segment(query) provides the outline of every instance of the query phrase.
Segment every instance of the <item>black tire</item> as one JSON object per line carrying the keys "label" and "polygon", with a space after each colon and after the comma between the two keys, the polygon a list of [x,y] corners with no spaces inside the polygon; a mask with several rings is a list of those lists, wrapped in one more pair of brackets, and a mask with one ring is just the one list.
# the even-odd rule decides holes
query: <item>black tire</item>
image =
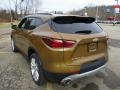
{"label": "black tire", "polygon": [[18,50],[13,39],[11,37],[11,43],[12,51],[14,52],[18,52]]}
{"label": "black tire", "polygon": [[[34,53],[30,55],[30,69],[32,78],[35,83],[40,86],[41,84],[42,86],[45,82],[45,79],[42,67],[40,59],[36,53]],[[35,62],[37,65],[38,72],[39,76],[39,77],[36,81],[32,73],[32,67],[31,69],[32,65],[31,62],[32,64],[32,59],[35,59]],[[35,72],[34,71],[34,73],[35,73]]]}

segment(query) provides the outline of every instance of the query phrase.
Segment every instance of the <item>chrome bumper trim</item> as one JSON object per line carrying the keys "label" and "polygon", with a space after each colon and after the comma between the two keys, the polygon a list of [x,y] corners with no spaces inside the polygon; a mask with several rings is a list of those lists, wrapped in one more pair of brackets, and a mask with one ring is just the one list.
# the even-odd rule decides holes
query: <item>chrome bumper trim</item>
{"label": "chrome bumper trim", "polygon": [[61,82],[62,83],[64,83],[69,80],[72,81],[74,81],[83,77],[91,75],[96,73],[102,69],[107,65],[105,63],[104,65],[94,70],[80,74],[77,74],[71,75],[62,79]]}

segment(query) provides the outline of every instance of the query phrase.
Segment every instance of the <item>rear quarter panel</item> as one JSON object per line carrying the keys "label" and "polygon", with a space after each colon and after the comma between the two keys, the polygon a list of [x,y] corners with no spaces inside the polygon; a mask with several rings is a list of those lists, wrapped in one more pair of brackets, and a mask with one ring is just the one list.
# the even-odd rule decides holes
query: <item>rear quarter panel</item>
{"label": "rear quarter panel", "polygon": [[64,64],[63,57],[63,48],[61,49],[55,49],[51,48],[44,43],[42,39],[42,37],[48,37],[52,38],[61,39],[61,37],[58,33],[53,31],[49,26],[48,24],[45,24],[35,29],[33,33],[32,31],[31,41],[32,45],[32,48],[33,46],[39,55],[42,61],[43,67],[46,71],[53,72],[60,73],[61,71],[60,65],[63,64]]}

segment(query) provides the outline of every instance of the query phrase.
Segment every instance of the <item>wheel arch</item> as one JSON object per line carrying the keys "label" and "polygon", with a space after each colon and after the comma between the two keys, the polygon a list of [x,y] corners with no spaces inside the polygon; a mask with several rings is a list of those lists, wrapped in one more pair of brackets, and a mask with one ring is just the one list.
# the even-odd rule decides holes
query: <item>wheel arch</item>
{"label": "wheel arch", "polygon": [[35,49],[31,47],[29,47],[28,50],[28,59],[30,62],[30,55],[34,53],[36,53]]}
{"label": "wheel arch", "polygon": [[13,38],[12,34],[11,37],[12,38]]}
{"label": "wheel arch", "polygon": [[35,48],[31,47],[29,47],[28,50],[28,62],[30,62],[30,55],[34,53],[36,53],[38,56],[40,60],[39,61],[41,64],[42,66],[43,63],[41,58],[38,52]]}

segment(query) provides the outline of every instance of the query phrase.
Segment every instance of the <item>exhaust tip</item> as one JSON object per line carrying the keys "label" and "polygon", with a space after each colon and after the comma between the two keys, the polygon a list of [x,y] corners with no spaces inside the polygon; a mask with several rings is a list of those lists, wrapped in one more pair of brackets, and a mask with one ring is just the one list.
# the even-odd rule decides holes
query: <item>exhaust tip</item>
{"label": "exhaust tip", "polygon": [[66,86],[72,83],[72,80],[69,78],[67,79],[64,80],[64,78],[61,82],[61,85],[64,86]]}

